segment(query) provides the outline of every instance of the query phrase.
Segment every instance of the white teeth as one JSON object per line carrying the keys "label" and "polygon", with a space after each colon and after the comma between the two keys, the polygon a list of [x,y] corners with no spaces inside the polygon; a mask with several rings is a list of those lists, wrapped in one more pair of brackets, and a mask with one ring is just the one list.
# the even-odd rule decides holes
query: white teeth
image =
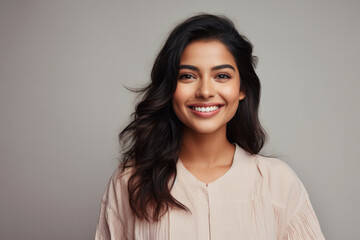
{"label": "white teeth", "polygon": [[194,111],[203,112],[211,112],[218,109],[220,107],[218,106],[213,106],[209,107],[192,107],[192,109],[196,110]]}

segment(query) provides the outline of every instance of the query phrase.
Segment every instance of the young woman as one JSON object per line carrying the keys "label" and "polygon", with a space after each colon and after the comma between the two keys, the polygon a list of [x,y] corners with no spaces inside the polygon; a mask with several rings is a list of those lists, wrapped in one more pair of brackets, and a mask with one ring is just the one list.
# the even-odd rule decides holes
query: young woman
{"label": "young woman", "polygon": [[119,134],[124,148],[122,162],[111,178],[102,200],[100,217],[96,232],[96,239],[247,239],[324,239],[322,232],[305,188],[297,176],[288,165],[278,159],[265,157],[258,154],[263,146],[266,135],[258,120],[258,110],[260,95],[260,82],[254,70],[255,59],[252,55],[252,44],[243,36],[239,35],[232,22],[224,17],[204,14],[195,16],[179,24],[171,33],[156,59],[151,74],[151,83],[142,90],[143,99],[136,107],[132,122]]}

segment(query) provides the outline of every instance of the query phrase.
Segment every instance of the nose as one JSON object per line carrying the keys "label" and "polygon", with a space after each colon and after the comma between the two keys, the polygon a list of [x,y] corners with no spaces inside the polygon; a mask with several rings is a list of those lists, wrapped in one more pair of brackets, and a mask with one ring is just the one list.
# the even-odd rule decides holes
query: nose
{"label": "nose", "polygon": [[211,78],[209,77],[205,77],[207,78],[201,78],[198,84],[197,89],[195,94],[197,98],[201,98],[205,99],[210,98],[215,96],[215,87],[213,82]]}

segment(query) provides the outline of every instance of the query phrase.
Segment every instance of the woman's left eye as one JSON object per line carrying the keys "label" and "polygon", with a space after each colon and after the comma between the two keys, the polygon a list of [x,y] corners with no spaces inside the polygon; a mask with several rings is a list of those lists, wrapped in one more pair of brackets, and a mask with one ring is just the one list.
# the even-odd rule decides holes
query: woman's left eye
{"label": "woman's left eye", "polygon": [[231,77],[227,74],[219,74],[215,77],[217,78],[222,79],[230,79]]}

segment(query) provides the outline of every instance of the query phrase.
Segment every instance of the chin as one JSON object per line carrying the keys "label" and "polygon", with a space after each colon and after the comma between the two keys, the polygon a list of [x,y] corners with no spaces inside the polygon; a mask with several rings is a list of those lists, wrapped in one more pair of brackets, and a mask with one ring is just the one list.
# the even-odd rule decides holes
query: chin
{"label": "chin", "polygon": [[200,134],[209,134],[214,133],[220,130],[221,128],[222,127],[214,126],[206,126],[202,125],[204,126],[187,126],[193,130],[191,131],[193,131]]}

